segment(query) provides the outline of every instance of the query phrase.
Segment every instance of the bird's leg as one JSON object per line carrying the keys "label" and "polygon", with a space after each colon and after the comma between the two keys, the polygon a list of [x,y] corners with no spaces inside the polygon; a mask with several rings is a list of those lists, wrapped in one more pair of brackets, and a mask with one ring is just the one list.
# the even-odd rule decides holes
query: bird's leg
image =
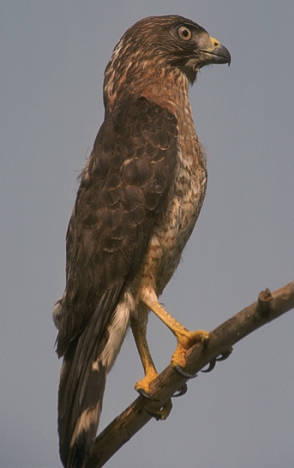
{"label": "bird's leg", "polygon": [[145,375],[143,379],[142,379],[136,383],[135,387],[137,391],[142,391],[148,394],[150,390],[150,384],[158,375],[153,361],[150,353],[146,337],[146,322],[132,318],[131,321],[131,327],[135,341],[140,357],[144,370]]}
{"label": "bird's leg", "polygon": [[176,336],[178,344],[172,356],[171,363],[176,368],[184,368],[186,365],[186,355],[189,348],[196,343],[201,342],[205,344],[209,338],[209,334],[207,331],[203,330],[190,331],[187,329],[165,310],[165,308],[160,304],[154,291],[144,290],[141,294],[141,300],[147,305],[149,309],[153,311],[173,333]]}
{"label": "bird's leg", "polygon": [[[146,320],[143,321],[132,318],[131,321],[131,327],[135,341],[145,373],[145,376],[135,384],[135,389],[143,396],[148,399],[154,399],[149,395],[150,391],[150,384],[158,375],[150,353],[146,337]],[[166,419],[170,413],[172,406],[170,399],[166,404],[161,407],[159,411],[151,411],[147,410],[157,419]]]}

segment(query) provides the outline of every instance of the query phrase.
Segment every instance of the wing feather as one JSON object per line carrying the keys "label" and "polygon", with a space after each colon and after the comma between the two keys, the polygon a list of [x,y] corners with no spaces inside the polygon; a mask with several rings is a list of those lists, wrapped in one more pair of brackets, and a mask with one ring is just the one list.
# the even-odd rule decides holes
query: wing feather
{"label": "wing feather", "polygon": [[83,172],[76,202],[69,225],[67,236],[67,246],[66,291],[62,301],[63,315],[57,341],[57,353],[62,356],[70,344],[86,328],[99,303],[99,319],[97,323],[103,333],[111,317],[109,306],[103,307],[103,298],[106,291],[111,291],[115,299],[110,307],[113,311],[127,282],[133,279],[140,266],[154,226],[164,211],[176,163],[177,147],[177,120],[168,110],[153,103],[142,97],[128,97],[120,101],[110,116],[107,116],[97,136],[88,164]]}
{"label": "wing feather", "polygon": [[68,228],[67,241],[66,291],[58,306],[58,321],[57,353],[64,356],[60,381],[58,402],[59,412],[58,421],[61,459],[68,468],[82,467],[95,437],[102,405],[107,366],[102,357],[108,338],[110,325],[117,305],[125,289],[132,281],[141,265],[154,225],[164,213],[176,163],[177,149],[177,123],[175,118],[166,110],[141,97],[124,99],[105,120],[97,136],[92,153],[82,176],[76,202]]}

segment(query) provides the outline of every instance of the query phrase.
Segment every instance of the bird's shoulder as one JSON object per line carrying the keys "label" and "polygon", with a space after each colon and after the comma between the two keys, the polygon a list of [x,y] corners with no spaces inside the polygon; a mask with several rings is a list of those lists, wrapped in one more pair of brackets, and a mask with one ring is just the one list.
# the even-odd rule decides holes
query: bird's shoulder
{"label": "bird's shoulder", "polygon": [[139,269],[154,227],[164,213],[177,161],[177,119],[166,109],[159,106],[143,97],[130,97],[116,104],[111,115],[107,115],[96,138],[92,152],[82,175],[75,205],[68,227],[67,238],[66,294],[64,300],[66,315],[63,329],[60,333],[60,342],[66,343],[83,330],[98,306],[100,315],[106,313],[101,305],[106,292],[116,299],[110,304],[113,310],[121,293],[134,277]]}
{"label": "bird's shoulder", "polygon": [[[169,110],[154,103],[143,97],[131,96],[120,100],[111,113],[107,115],[98,133],[88,162],[82,174],[74,212],[72,218],[76,218],[84,228],[98,227],[98,220],[103,221],[103,229],[100,235],[107,235],[106,224],[110,225],[116,229],[122,229],[122,222],[119,212],[122,217],[131,216],[135,222],[137,208],[139,217],[155,212],[163,196],[167,192],[177,160],[178,144],[178,136],[177,119]],[[107,215],[116,214],[115,223],[107,223]],[[138,212],[143,210],[144,214]]]}

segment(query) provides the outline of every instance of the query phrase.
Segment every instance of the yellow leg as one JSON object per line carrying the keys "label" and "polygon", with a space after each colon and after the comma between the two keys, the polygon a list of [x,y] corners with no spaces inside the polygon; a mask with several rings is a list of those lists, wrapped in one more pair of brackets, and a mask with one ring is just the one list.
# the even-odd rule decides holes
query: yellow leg
{"label": "yellow leg", "polygon": [[179,322],[165,310],[165,309],[158,301],[156,294],[152,291],[146,291],[141,294],[141,300],[147,305],[149,309],[153,311],[173,333],[176,337],[178,342],[177,347],[172,357],[171,361],[172,365],[176,366],[185,367],[186,365],[186,354],[188,349],[197,342],[206,342],[209,337],[209,333],[204,330],[189,331]]}
{"label": "yellow leg", "polygon": [[136,390],[142,390],[148,394],[150,390],[150,384],[158,375],[150,353],[146,337],[146,323],[132,318],[131,323],[131,327],[136,344],[141,360],[144,370],[145,374],[144,378],[137,382],[135,386]]}
{"label": "yellow leg", "polygon": [[[150,384],[158,375],[150,353],[146,337],[146,320],[140,321],[132,318],[131,323],[131,327],[136,344],[141,360],[144,370],[145,374],[144,378],[138,381],[135,385],[135,389],[142,395],[147,397],[150,392]],[[157,411],[152,413],[156,419],[162,419],[162,420],[167,418],[172,408],[172,404],[170,400]]]}

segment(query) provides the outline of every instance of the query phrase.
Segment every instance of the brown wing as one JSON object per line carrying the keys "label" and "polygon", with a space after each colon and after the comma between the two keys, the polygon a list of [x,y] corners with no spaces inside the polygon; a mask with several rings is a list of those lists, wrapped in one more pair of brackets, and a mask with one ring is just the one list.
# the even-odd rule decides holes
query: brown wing
{"label": "brown wing", "polygon": [[157,105],[142,97],[128,97],[120,102],[113,110],[111,116],[107,115],[96,139],[93,150],[83,174],[74,209],[68,228],[67,243],[66,293],[62,305],[64,313],[57,341],[57,351],[59,355],[64,354],[70,344],[87,326],[94,313],[95,317],[96,338],[101,336],[126,285],[136,274],[141,263],[155,223],[164,211],[175,170],[177,149],[177,120],[168,110]]}

